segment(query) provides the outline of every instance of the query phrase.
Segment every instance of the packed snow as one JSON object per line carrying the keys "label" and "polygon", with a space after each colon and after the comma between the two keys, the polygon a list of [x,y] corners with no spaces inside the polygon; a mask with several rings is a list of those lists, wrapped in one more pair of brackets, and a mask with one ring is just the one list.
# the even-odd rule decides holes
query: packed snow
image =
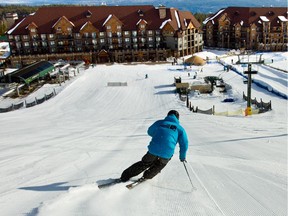
{"label": "packed snow", "polygon": [[[241,96],[247,90],[247,85],[243,83],[243,77],[231,70],[227,72],[223,70],[223,65],[216,63],[184,68],[184,65],[160,64],[127,64],[97,65],[81,72],[61,86],[45,85],[29,97],[34,98],[56,89],[57,95],[40,105],[0,114],[0,174],[0,207],[2,216],[96,216],[144,216],[148,215],[167,216],[240,216],[282,216],[287,215],[287,100],[283,95],[287,95],[287,74],[274,68],[286,68],[287,53],[269,53],[267,60],[272,59],[270,66],[255,66],[259,73],[252,78],[281,93],[282,97],[252,83],[252,97],[272,104],[272,110],[265,113],[248,116],[243,115],[228,116],[208,115],[191,112],[175,92],[174,77],[180,77],[186,82],[200,81],[206,76],[219,76],[233,88],[224,93],[215,90],[210,94],[189,94],[190,102],[201,109],[207,109],[214,105],[216,111],[245,109],[246,103]],[[178,147],[171,160],[161,173],[130,191],[122,183],[100,190],[97,185],[118,177],[124,169],[140,159],[145,154],[150,139],[146,132],[149,126],[155,121],[165,117],[170,108],[180,111],[180,122],[186,130],[189,138],[189,147],[187,155],[187,170],[192,182],[190,182],[183,165],[179,160]],[[206,52],[198,54],[210,58],[218,57],[227,64],[231,64],[231,58],[237,60],[237,56]],[[127,82],[127,86],[107,86],[108,82]],[[233,103],[223,103],[224,98],[235,98]],[[0,101],[0,107],[5,107],[10,98]],[[242,69],[241,65],[233,65]]]}

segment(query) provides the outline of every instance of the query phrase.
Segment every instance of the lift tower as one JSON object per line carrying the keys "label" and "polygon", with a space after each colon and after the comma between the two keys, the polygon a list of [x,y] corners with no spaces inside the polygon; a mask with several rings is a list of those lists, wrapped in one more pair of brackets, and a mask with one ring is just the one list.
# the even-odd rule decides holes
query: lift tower
{"label": "lift tower", "polygon": [[243,74],[247,74],[248,78],[247,89],[247,107],[245,111],[245,115],[252,115],[251,100],[251,94],[252,78],[252,74],[257,74],[257,71],[253,70],[252,69],[252,65],[255,64],[263,64],[264,62],[264,60],[261,60],[262,55],[260,55],[260,57],[259,61],[251,62],[250,62],[248,57],[248,61],[241,61],[240,59],[240,55],[238,55],[238,62],[237,60],[236,64],[248,64],[248,70],[243,72],[245,73]]}

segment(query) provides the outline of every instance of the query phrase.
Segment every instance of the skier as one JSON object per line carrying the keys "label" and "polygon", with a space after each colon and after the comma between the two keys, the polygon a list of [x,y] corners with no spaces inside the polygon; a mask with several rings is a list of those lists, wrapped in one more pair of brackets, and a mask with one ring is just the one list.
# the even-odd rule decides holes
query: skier
{"label": "skier", "polygon": [[148,147],[148,151],[143,157],[141,161],[135,163],[125,170],[123,172],[120,178],[122,182],[126,182],[132,177],[136,176],[144,171],[141,181],[143,181],[147,179],[151,179],[159,173],[167,164],[173,156],[176,144],[179,142],[180,150],[180,161],[182,162],[186,161],[186,154],[188,147],[188,138],[186,134],[185,130],[179,123],[179,113],[174,110],[170,110],[167,115],[163,120],[158,120],[148,128],[148,133],[152,138]]}

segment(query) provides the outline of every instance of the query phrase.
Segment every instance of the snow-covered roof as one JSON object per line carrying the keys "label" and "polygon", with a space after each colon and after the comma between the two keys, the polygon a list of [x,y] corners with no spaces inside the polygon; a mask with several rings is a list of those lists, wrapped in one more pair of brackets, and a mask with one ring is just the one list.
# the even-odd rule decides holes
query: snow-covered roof
{"label": "snow-covered roof", "polygon": [[181,27],[180,21],[179,18],[178,13],[175,9],[175,15],[177,23],[179,30]]}
{"label": "snow-covered roof", "polygon": [[278,16],[278,17],[281,21],[286,22],[288,21],[286,17],[282,16]]}
{"label": "snow-covered roof", "polygon": [[55,27],[60,20],[64,18],[65,19],[74,27],[76,26],[64,16],[63,16],[59,18],[52,27],[53,29]]}
{"label": "snow-covered roof", "polygon": [[187,23],[185,17],[184,20],[185,27],[187,27]]}
{"label": "snow-covered roof", "polygon": [[165,20],[164,23],[163,21],[160,27],[158,28],[161,29],[166,25],[166,23],[171,21],[171,19],[167,19],[169,20]]}
{"label": "snow-covered roof", "polygon": [[216,17],[226,9],[221,9],[223,10],[219,10],[213,17],[209,17],[204,20],[203,23],[204,25],[210,21],[210,20],[214,21],[212,20]]}
{"label": "snow-covered roof", "polygon": [[137,25],[139,25],[140,22],[143,21],[147,24],[147,23],[144,19],[140,19],[136,24]]}
{"label": "snow-covered roof", "polygon": [[80,29],[80,31],[89,23],[87,22],[84,24],[83,25]]}
{"label": "snow-covered roof", "polygon": [[24,18],[23,20],[19,22],[16,26],[8,31],[7,34],[11,34],[22,22],[27,18]]}
{"label": "snow-covered roof", "polygon": [[269,22],[270,20],[265,16],[260,16],[260,19],[264,22]]}
{"label": "snow-covered roof", "polygon": [[111,19],[112,15],[111,13],[104,22],[102,26],[106,26],[104,25]]}

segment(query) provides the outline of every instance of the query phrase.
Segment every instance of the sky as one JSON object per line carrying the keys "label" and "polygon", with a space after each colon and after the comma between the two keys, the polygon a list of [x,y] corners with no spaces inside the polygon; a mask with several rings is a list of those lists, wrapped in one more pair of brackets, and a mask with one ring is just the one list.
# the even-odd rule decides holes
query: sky
{"label": "sky", "polygon": [[2,0],[0,0],[0,4],[15,4],[38,5],[63,4],[71,4],[94,5],[138,5],[136,4],[145,5],[151,5],[158,6],[159,4],[164,5],[168,7],[175,7],[181,10],[185,10],[190,11],[194,13],[214,13],[221,9],[221,8],[225,8],[229,6],[252,7],[287,7],[287,0],[278,0],[274,1],[268,0],[256,0],[252,1],[246,0],[224,0],[226,1],[218,0],[206,0],[204,5],[202,0],[184,1],[186,0],[176,0],[172,1],[166,0],[160,0],[156,1],[148,0],[136,0],[132,1],[124,0],[111,0],[107,1],[99,0],[76,0],[62,1],[60,2],[56,0],[10,0],[9,2]]}
{"label": "sky", "polygon": [[[247,91],[247,85],[243,83],[243,77],[233,71],[224,71],[223,65],[216,63],[216,55],[228,64],[237,60],[237,54],[207,50],[196,54],[205,59],[209,57],[213,63],[184,69],[179,58],[179,65],[146,63],[140,64],[124,64],[98,65],[81,70],[60,86],[47,84],[27,97],[20,99],[0,99],[0,107],[4,108],[21,100],[32,101],[54,91],[58,94],[42,104],[33,107],[0,114],[0,202],[1,216],[77,216],[142,216],[147,215],[170,216],[256,216],[287,215],[287,100],[270,91],[274,89],[287,97],[287,74],[270,67],[277,67],[287,70],[287,52],[266,53],[262,56],[270,66],[252,66],[258,73],[252,78],[268,87],[267,90],[252,83],[252,98],[272,103],[272,110],[265,113],[246,116],[243,113],[247,105],[241,95]],[[189,140],[189,148],[187,154],[187,169],[192,181],[192,185],[183,166],[179,159],[179,148],[177,147],[174,156],[160,174],[131,190],[126,189],[124,182],[102,190],[98,189],[98,184],[104,183],[120,176],[123,170],[140,159],[146,152],[150,138],[147,134],[147,129],[154,121],[164,118],[172,108],[180,112],[180,123],[186,130]],[[190,112],[185,104],[175,92],[174,77],[180,76],[183,82],[194,83],[203,83],[204,76],[219,76],[232,87],[225,93],[221,93],[216,87],[212,94],[199,94],[193,91],[188,96],[192,105],[204,110],[215,106],[215,116]],[[127,83],[127,86],[107,87],[111,83]],[[248,69],[237,65],[233,65],[240,72]],[[229,103],[222,102],[227,98],[233,98],[235,102]],[[249,57],[250,60],[259,59],[258,55]]]}

